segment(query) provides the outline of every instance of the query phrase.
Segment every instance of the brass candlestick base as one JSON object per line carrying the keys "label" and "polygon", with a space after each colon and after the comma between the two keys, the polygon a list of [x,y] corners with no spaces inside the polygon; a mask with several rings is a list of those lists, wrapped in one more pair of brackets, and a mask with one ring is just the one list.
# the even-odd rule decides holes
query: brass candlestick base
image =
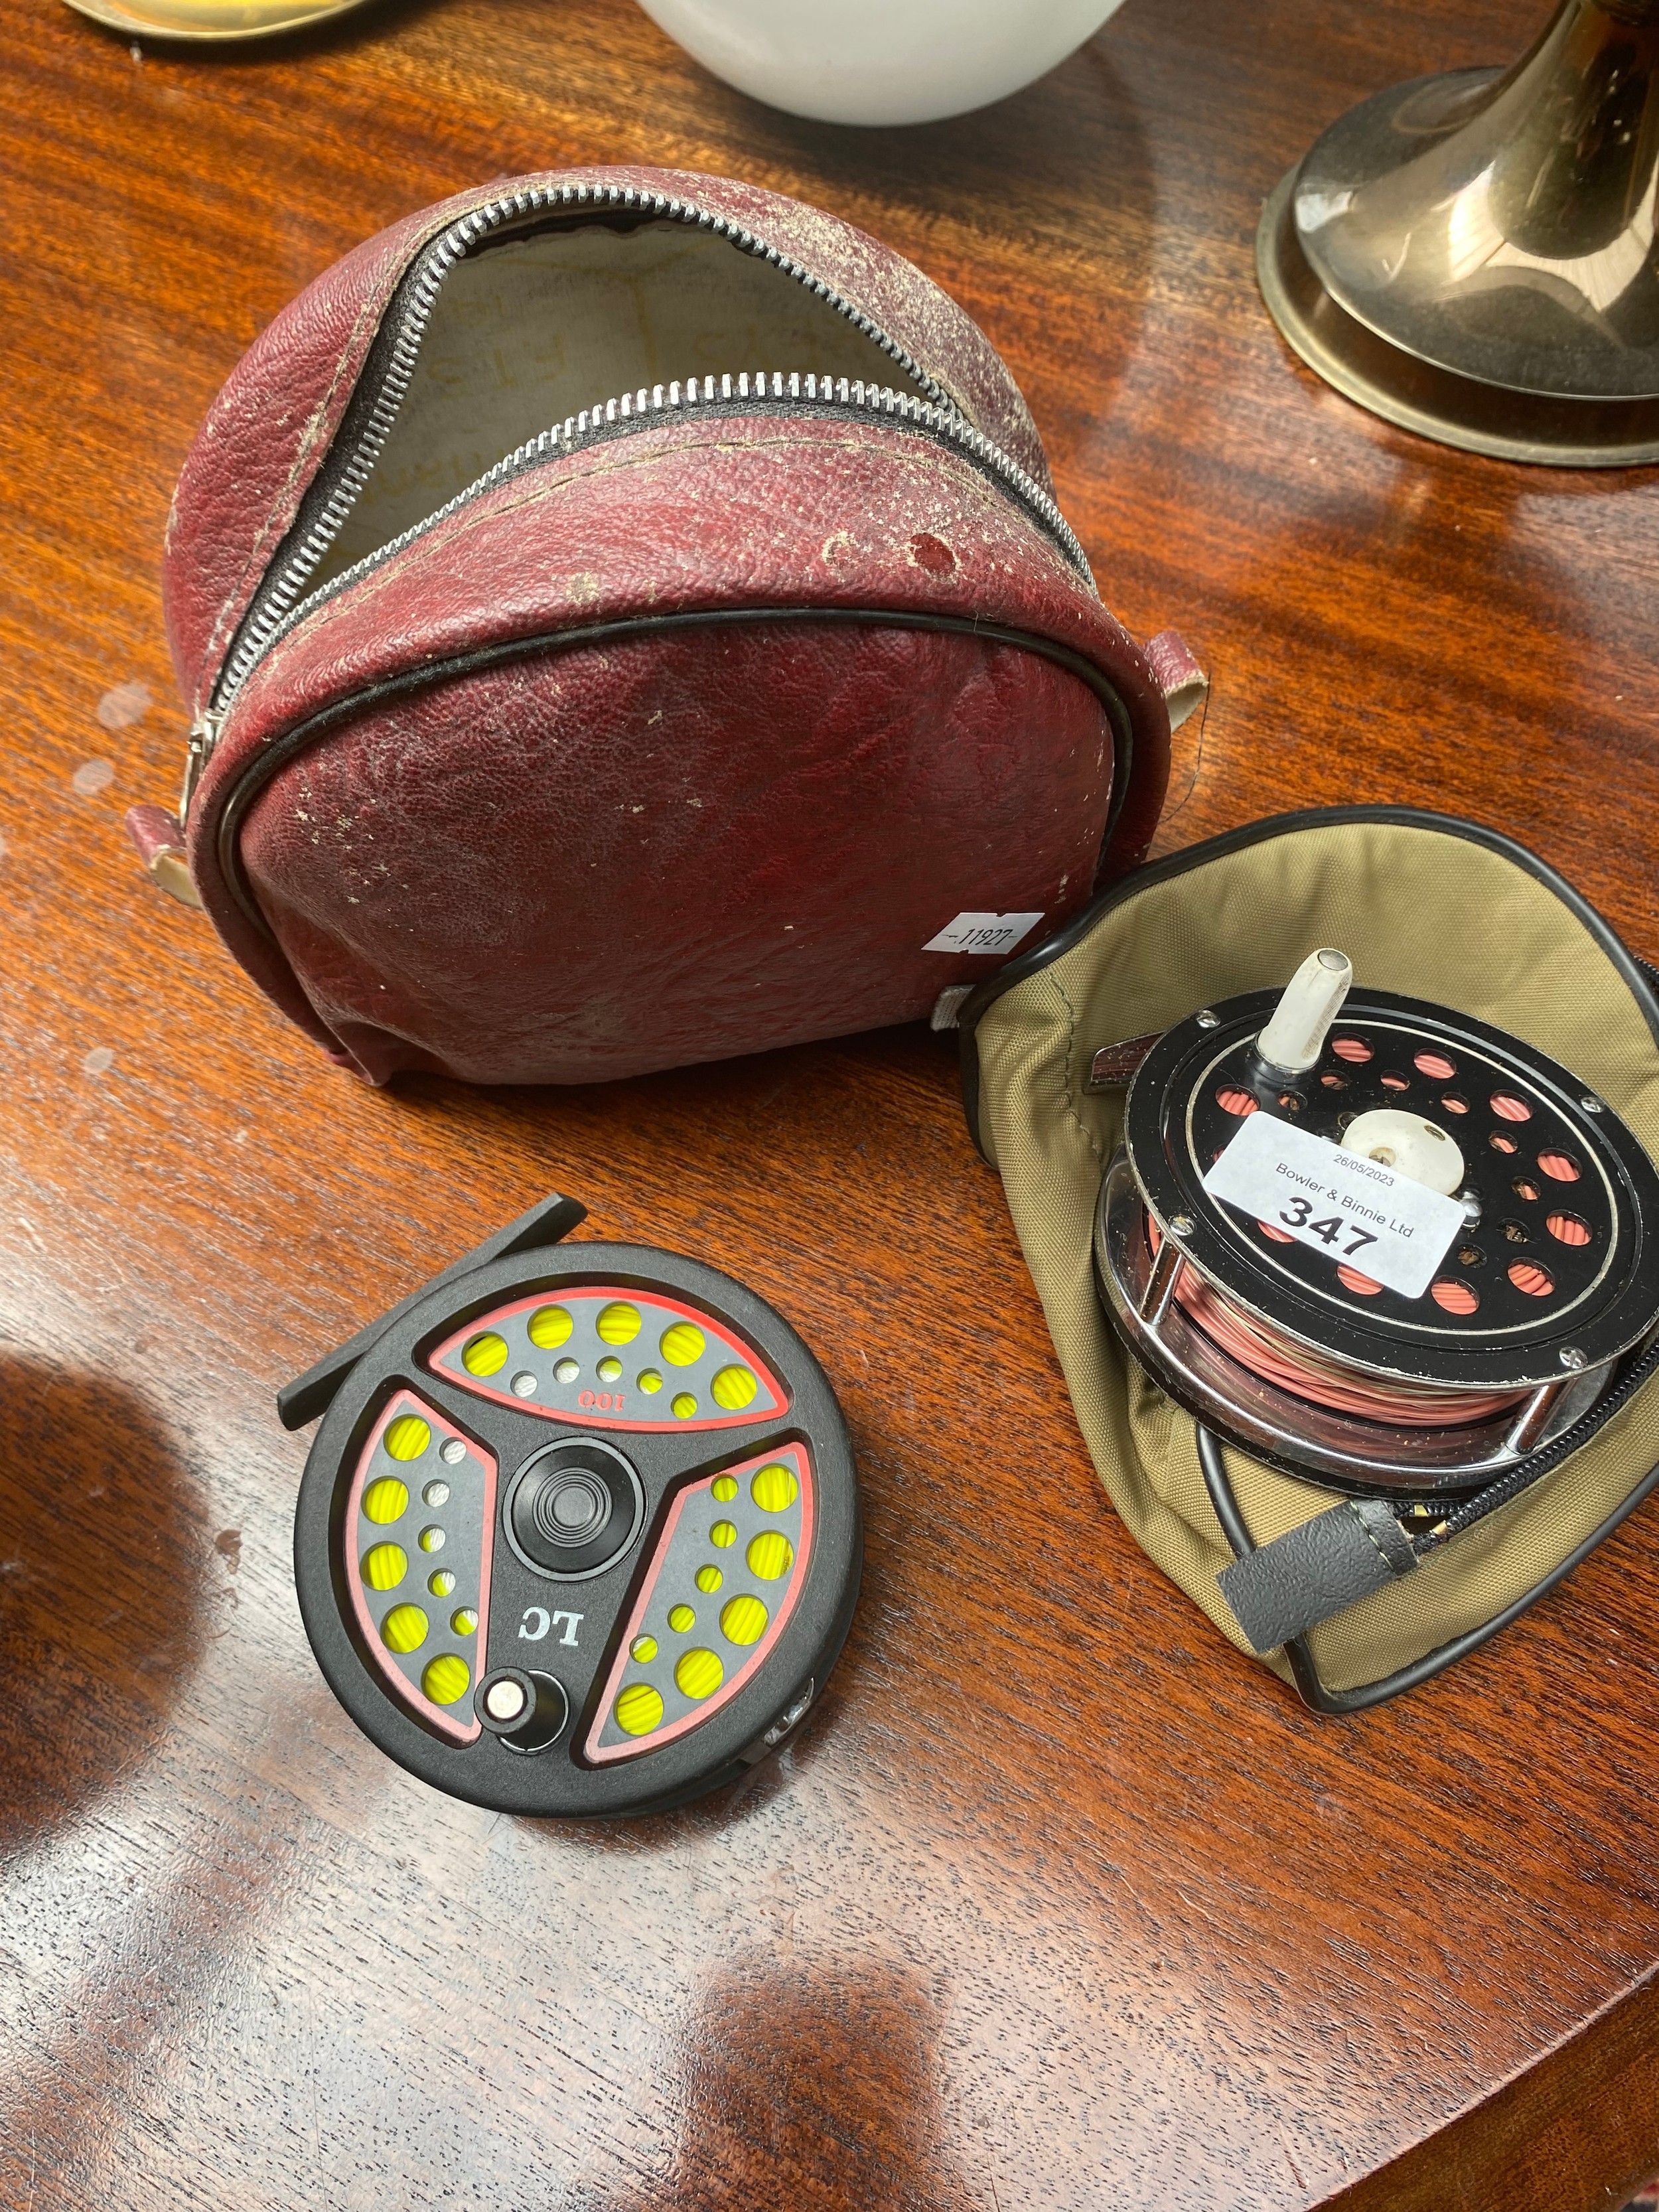
{"label": "brass candlestick base", "polygon": [[1659,0],[1565,0],[1534,47],[1510,70],[1467,70],[1395,87],[1352,110],[1330,128],[1267,199],[1257,238],[1257,272],[1268,311],[1295,351],[1338,390],[1382,417],[1443,443],[1512,459],[1571,466],[1619,466],[1659,460],[1659,248],[1656,248],[1656,189],[1659,185]]}

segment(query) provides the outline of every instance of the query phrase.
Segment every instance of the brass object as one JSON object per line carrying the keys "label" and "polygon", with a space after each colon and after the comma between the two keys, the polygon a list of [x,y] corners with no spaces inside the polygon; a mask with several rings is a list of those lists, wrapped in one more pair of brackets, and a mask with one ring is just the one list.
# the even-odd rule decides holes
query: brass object
{"label": "brass object", "polygon": [[365,0],[66,0],[82,15],[131,37],[195,42],[224,42],[246,40],[313,26],[367,3]]}
{"label": "brass object", "polygon": [[1360,105],[1329,128],[1267,201],[1257,238],[1257,270],[1267,307],[1293,349],[1339,391],[1387,420],[1450,446],[1517,460],[1573,466],[1619,466],[1659,460],[1659,249],[1656,249],[1656,190],[1659,185],[1659,0],[1565,0],[1535,44],[1510,70],[1468,69],[1395,87]]}

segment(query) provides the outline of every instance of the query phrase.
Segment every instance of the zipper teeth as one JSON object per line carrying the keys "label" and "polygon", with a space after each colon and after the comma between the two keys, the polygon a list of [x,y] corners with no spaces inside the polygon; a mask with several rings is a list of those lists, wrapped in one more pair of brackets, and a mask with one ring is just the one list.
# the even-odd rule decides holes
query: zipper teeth
{"label": "zipper teeth", "polygon": [[942,386],[868,316],[787,255],[763,240],[745,227],[678,198],[627,188],[583,185],[532,189],[488,204],[459,220],[431,248],[417,276],[376,402],[355,453],[321,513],[252,617],[239,646],[214,687],[213,710],[221,715],[289,614],[351,510],[388,436],[412,380],[428,324],[447,274],[483,238],[506,223],[544,210],[586,206],[629,209],[708,230],[769,263],[830,306],[891,357],[941,411],[957,418],[960,413]]}
{"label": "zipper teeth", "polygon": [[1577,1452],[1645,1385],[1659,1367],[1659,1343],[1651,1344],[1613,1388],[1562,1435],[1456,1508],[1427,1535],[1414,1540],[1419,1557],[1425,1557],[1510,1503]]}
{"label": "zipper teeth", "polygon": [[490,489],[539,460],[574,453],[617,428],[732,402],[805,401],[863,411],[951,438],[989,469],[1036,514],[1092,589],[1092,576],[1082,548],[1053,500],[1010,458],[961,417],[891,390],[848,379],[774,373],[704,378],[645,388],[582,410],[523,444],[444,504],[362,558],[271,622],[258,653],[226,690],[220,720],[257,659],[315,609]]}

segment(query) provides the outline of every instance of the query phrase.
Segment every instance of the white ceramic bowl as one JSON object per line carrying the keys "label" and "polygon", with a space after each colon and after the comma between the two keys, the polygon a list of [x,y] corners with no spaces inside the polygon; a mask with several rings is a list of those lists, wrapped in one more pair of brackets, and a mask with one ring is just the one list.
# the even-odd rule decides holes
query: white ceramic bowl
{"label": "white ceramic bowl", "polygon": [[1115,13],[1121,0],[640,0],[647,13],[712,72],[761,100],[805,117],[857,125],[902,125],[957,115],[994,101],[1034,81],[1072,52]]}

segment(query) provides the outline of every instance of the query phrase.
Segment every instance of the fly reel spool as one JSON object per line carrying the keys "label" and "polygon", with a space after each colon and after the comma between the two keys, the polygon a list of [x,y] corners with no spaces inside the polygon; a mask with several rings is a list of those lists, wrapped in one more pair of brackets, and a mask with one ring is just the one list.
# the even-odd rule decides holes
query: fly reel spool
{"label": "fly reel spool", "polygon": [[302,1617],[319,1665],[341,1704],[378,1747],[436,1789],[491,1808],[532,1815],[616,1816],[666,1809],[732,1779],[786,1741],[823,1687],[851,1623],[862,1554],[856,1475],[845,1422],[819,1364],[781,1316],[732,1279],[693,1261],[647,1248],[595,1243],[551,1250],[585,1213],[574,1200],[551,1199],[440,1276],[281,1394],[278,1413],[290,1429],[324,1415],[302,1479],[295,1522],[295,1573]]}
{"label": "fly reel spool", "polygon": [[1224,1440],[1283,1470],[1353,1494],[1419,1502],[1414,1519],[1439,1520],[1429,1500],[1480,1492],[1584,1423],[1659,1324],[1659,1176],[1634,1134],[1566,1069],[1504,1032],[1426,1002],[1356,988],[1344,955],[1312,954],[1284,994],[1255,991],[1198,1011],[1165,1032],[1097,1055],[1097,1086],[1128,1080],[1122,1146],[1103,1178],[1096,1225],[1097,1267],[1111,1317],[1123,1341],[1169,1395]]}

